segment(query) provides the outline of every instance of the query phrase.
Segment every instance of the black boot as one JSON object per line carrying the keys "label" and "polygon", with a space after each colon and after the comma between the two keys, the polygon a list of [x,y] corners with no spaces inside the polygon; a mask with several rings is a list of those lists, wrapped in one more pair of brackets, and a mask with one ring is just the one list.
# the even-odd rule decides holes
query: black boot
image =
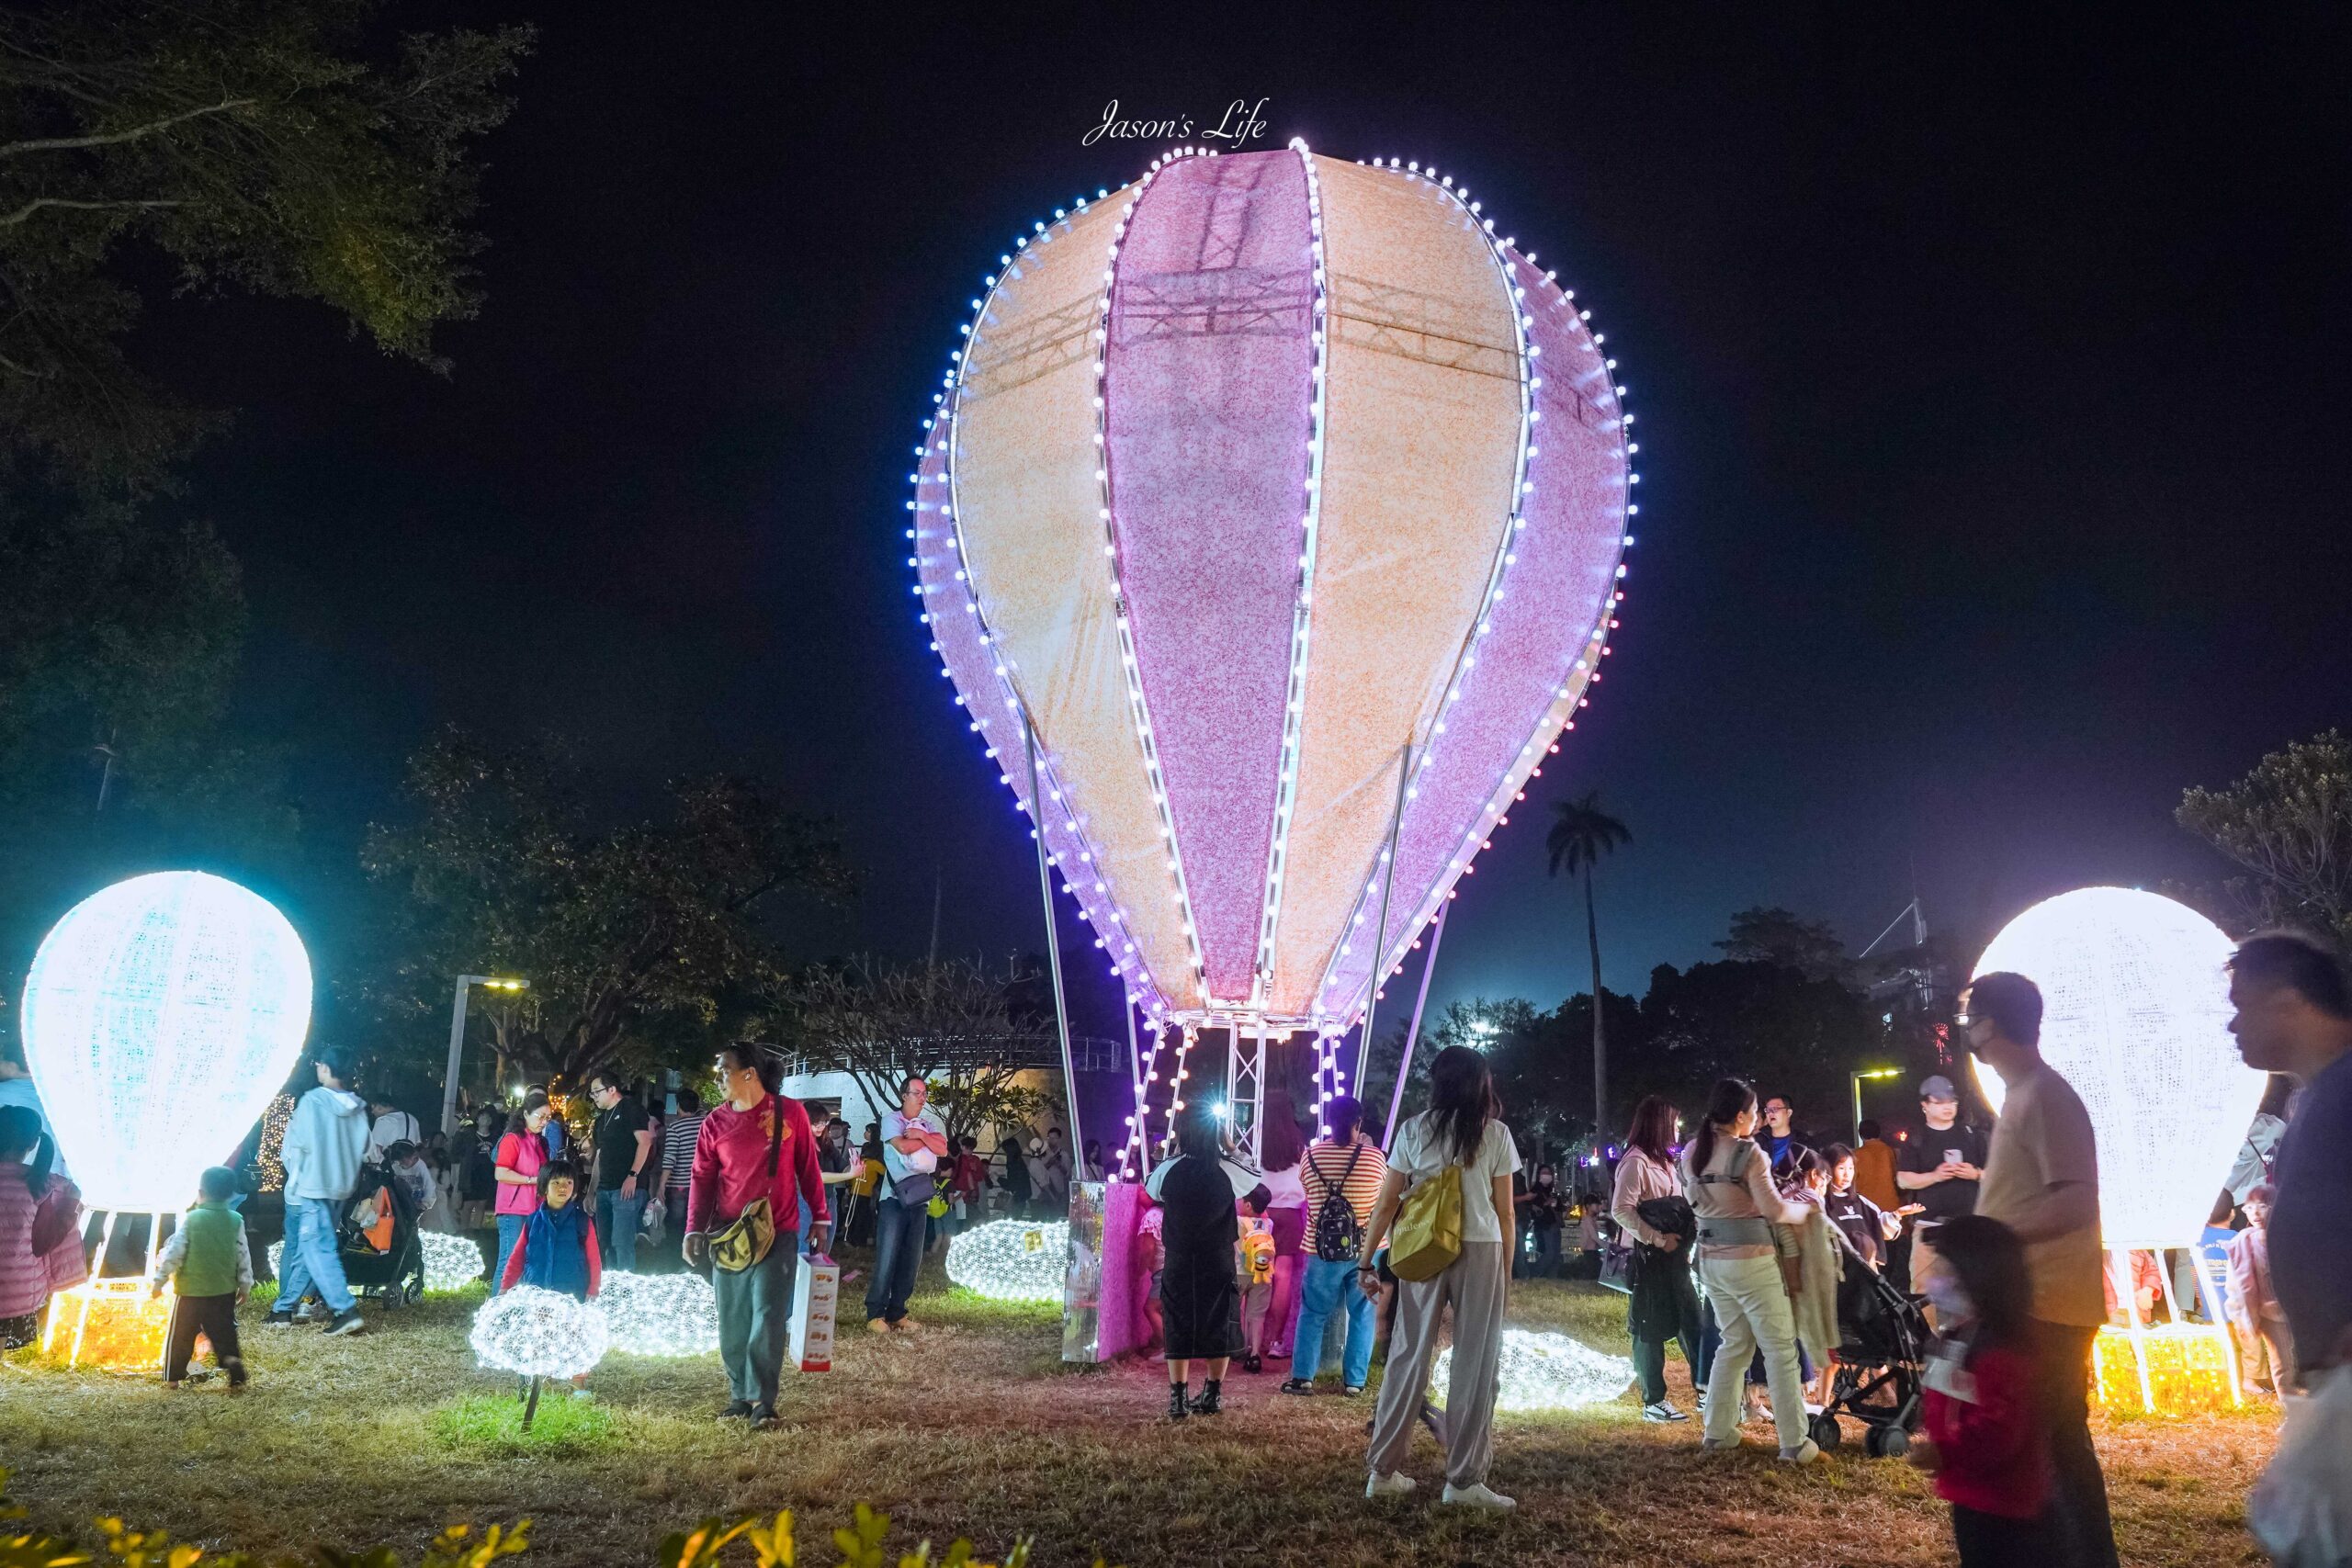
{"label": "black boot", "polygon": [[1221,1414],[1221,1380],[1210,1379],[1204,1382],[1202,1393],[1192,1402],[1191,1408],[1193,1414],[1206,1416]]}
{"label": "black boot", "polygon": [[1187,1402],[1185,1384],[1172,1382],[1170,1386],[1170,1402],[1169,1416],[1171,1420],[1181,1420],[1186,1418],[1190,1413]]}

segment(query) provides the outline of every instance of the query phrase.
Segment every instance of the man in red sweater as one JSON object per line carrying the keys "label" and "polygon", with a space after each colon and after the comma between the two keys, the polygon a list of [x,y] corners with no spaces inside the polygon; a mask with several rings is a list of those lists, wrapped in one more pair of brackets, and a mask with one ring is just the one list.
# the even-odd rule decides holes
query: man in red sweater
{"label": "man in red sweater", "polygon": [[[720,1419],[749,1418],[758,1429],[774,1429],[797,1269],[798,1204],[805,1196],[812,1213],[811,1251],[823,1253],[830,1239],[831,1221],[810,1122],[802,1106],[771,1088],[764,1055],[756,1045],[738,1043],[721,1049],[717,1066],[727,1100],[706,1116],[698,1133],[693,1161],[684,1245],[687,1261],[698,1267],[709,1261],[719,1324],[720,1349],[732,1396]],[[714,1251],[710,1242],[764,1201],[766,1223],[769,1241]],[[750,1258],[742,1267],[729,1267],[730,1255]]]}

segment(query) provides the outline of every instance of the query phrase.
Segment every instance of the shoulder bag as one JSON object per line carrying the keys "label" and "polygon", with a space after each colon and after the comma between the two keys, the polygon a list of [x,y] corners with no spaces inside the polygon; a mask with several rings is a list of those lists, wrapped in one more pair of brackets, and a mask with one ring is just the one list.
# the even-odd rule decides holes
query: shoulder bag
{"label": "shoulder bag", "polygon": [[[763,1196],[748,1204],[736,1219],[709,1237],[710,1258],[715,1268],[731,1273],[741,1273],[762,1261],[774,1245],[776,1229],[770,1197]],[[771,1185],[780,1168],[780,1148],[785,1119],[779,1096],[772,1095],[774,1122],[767,1166]]]}
{"label": "shoulder bag", "polygon": [[1463,1170],[1461,1165],[1451,1163],[1418,1184],[1406,1196],[1391,1231],[1389,1248],[1389,1269],[1400,1280],[1419,1281],[1434,1278],[1459,1258],[1463,1239]]}

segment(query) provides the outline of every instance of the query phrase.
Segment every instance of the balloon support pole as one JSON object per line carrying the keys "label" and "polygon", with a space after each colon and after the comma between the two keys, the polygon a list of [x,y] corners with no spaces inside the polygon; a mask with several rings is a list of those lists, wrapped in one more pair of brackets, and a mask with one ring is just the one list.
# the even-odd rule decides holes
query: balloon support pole
{"label": "balloon support pole", "polygon": [[520,1392],[524,1405],[520,1430],[527,1433],[531,1428],[538,1404],[543,1379],[539,1376],[534,1375],[524,1381],[524,1386]]}

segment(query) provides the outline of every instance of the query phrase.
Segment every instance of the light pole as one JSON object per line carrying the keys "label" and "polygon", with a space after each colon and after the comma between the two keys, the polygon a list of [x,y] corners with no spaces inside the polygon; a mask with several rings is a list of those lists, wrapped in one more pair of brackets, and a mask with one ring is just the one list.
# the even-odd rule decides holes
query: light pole
{"label": "light pole", "polygon": [[1860,1129],[1862,1119],[1860,1086],[1864,1079],[1880,1080],[1895,1078],[1903,1076],[1900,1068],[1886,1067],[1881,1068],[1855,1070],[1849,1074],[1855,1135],[1858,1145],[1861,1138]]}
{"label": "light pole", "polygon": [[456,977],[442,1118],[442,1132],[453,1135],[455,1132],[461,1053],[470,988],[477,985],[509,992],[518,992],[528,988],[526,980],[475,975],[462,975]]}

